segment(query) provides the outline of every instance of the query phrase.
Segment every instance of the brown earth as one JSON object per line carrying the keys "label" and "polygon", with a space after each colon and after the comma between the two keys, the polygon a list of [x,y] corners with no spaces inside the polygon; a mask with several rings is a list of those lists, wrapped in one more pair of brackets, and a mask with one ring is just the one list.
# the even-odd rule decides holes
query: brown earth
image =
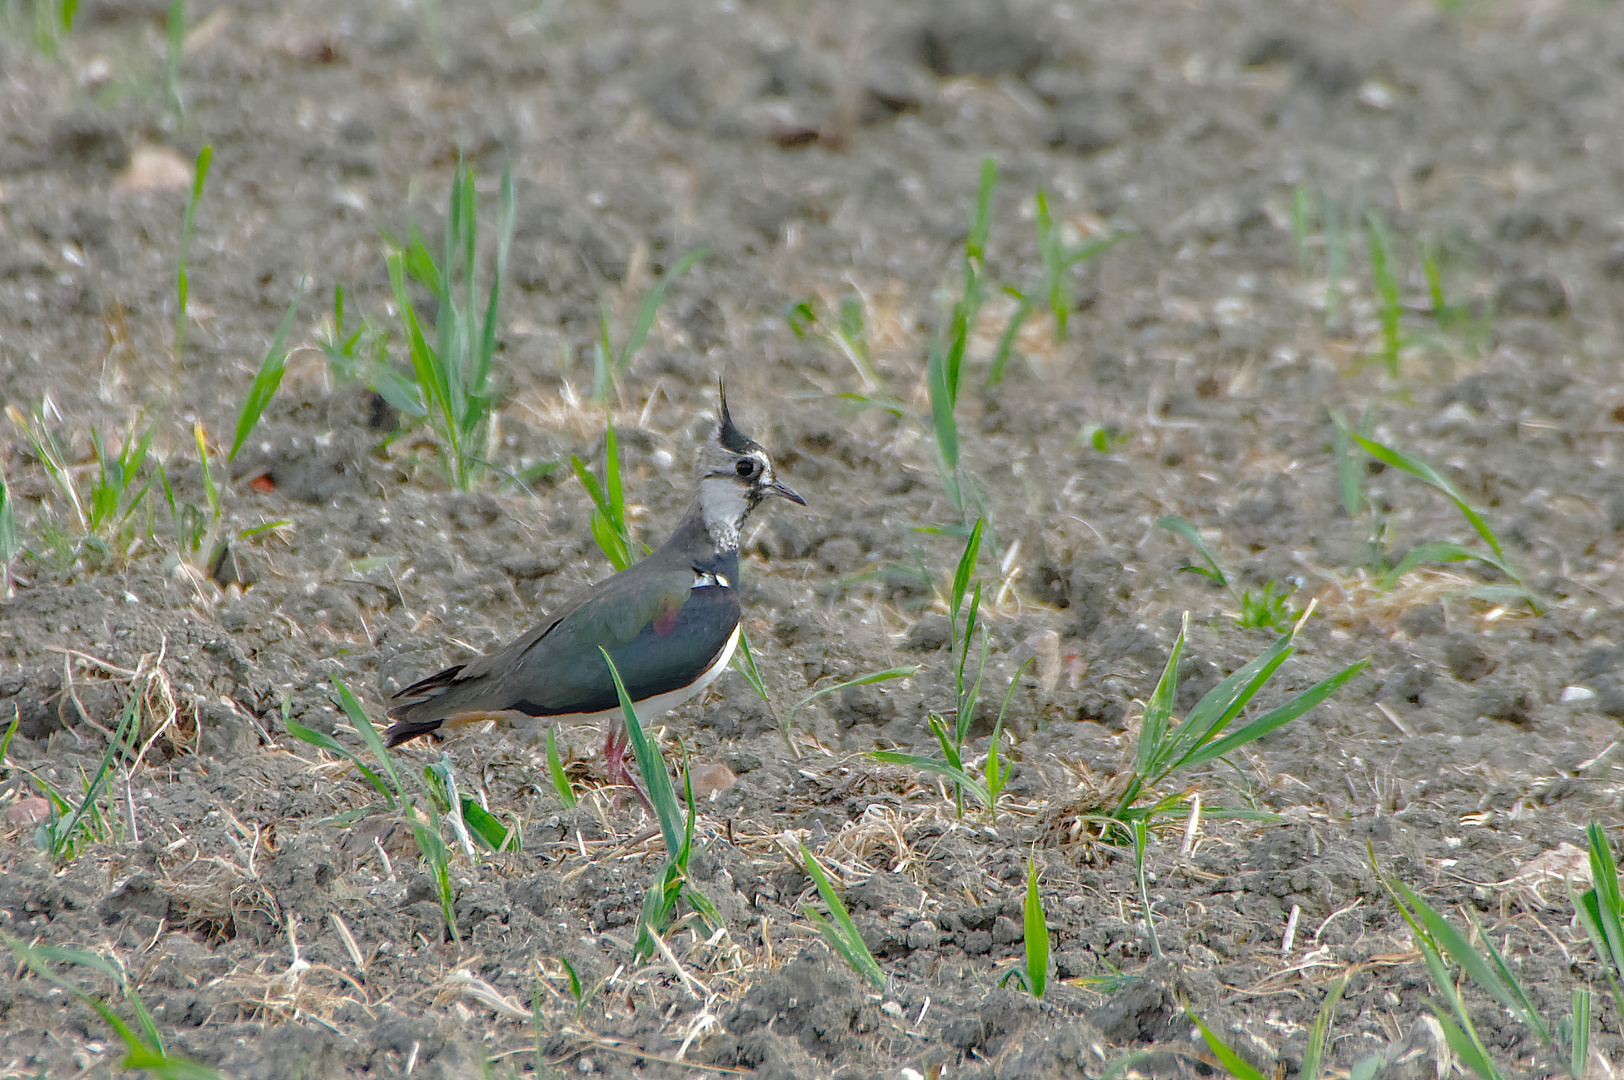
{"label": "brown earth", "polygon": [[[1621,1063],[1623,1027],[1562,888],[1526,875],[1532,860],[1620,820],[1620,485],[1624,24],[1614,6],[1581,3],[807,4],[714,3],[325,5],[284,3],[190,8],[179,113],[165,102],[163,4],[86,2],[56,61],[31,46],[20,8],[0,53],[0,400],[47,417],[88,484],[94,427],[114,445],[149,422],[178,506],[205,504],[192,423],[223,445],[286,307],[308,277],[284,384],[227,480],[227,523],[236,561],[210,578],[180,558],[170,509],[153,488],[125,542],[53,560],[49,540],[72,516],[14,420],[0,442],[24,553],[0,612],[0,722],[20,721],[0,776],[0,929],[22,942],[95,949],[124,967],[170,1049],[235,1077],[525,1075],[536,1069],[617,1076],[1094,1077],[1135,1048],[1143,1076],[1218,1072],[1184,1005],[1266,1072],[1296,1075],[1327,988],[1347,974],[1326,1062],[1416,1078],[1443,1068],[1426,971],[1372,864],[1487,926],[1554,1022],[1574,985],[1596,983],[1595,1077]],[[332,288],[378,328],[394,326],[381,232],[437,236],[458,157],[475,167],[486,212],[511,161],[518,212],[500,335],[498,470],[604,455],[603,410],[587,401],[602,302],[619,343],[648,289],[694,246],[711,253],[671,284],[650,335],[611,399],[638,536],[657,541],[676,519],[725,374],[736,414],[811,504],[764,511],[747,537],[746,622],[772,698],[771,712],[738,674],[663,722],[664,748],[738,779],[701,802],[692,875],[726,932],[687,918],[652,963],[633,959],[636,920],[664,850],[635,803],[606,791],[594,730],[559,731],[582,805],[562,808],[538,747],[497,732],[443,743],[458,782],[523,835],[522,851],[468,858],[450,835],[458,940],[448,937],[431,877],[367,785],[336,758],[288,736],[282,713],[366,753],[328,696],[337,675],[372,711],[406,681],[500,643],[608,566],[590,537],[588,498],[565,466],[524,488],[490,473],[473,494],[448,491],[433,441],[328,366]],[[1185,611],[1193,613],[1178,711],[1276,637],[1237,625],[1234,595],[1180,569],[1195,553],[1155,521],[1172,513],[1203,530],[1243,591],[1283,586],[1312,615],[1263,705],[1368,656],[1369,670],[1302,720],[1165,787],[1207,808],[1191,845],[1182,808],[1154,829],[1145,858],[1155,937],[1141,907],[1132,848],[1092,840],[1087,819],[1132,764],[1139,721]],[[929,342],[958,293],[967,223],[984,156],[1000,166],[985,270],[995,287],[972,339],[959,410],[964,469],[992,526],[981,564],[992,660],[970,752],[985,755],[1002,692],[1024,658],[1001,752],[1016,763],[997,823],[954,807],[934,778],[863,756],[877,747],[936,752],[924,716],[953,708],[944,598],[963,540],[919,528],[963,524],[941,481],[924,371]],[[10,966],[0,987],[0,1077],[110,1075],[124,1050],[88,1004]],[[1486,517],[1540,613],[1481,562],[1424,563],[1382,592],[1379,569],[1423,541],[1482,545],[1452,503],[1413,477],[1360,456],[1361,508],[1345,511],[1331,412],[1437,467]],[[70,861],[35,850],[41,780],[77,795],[133,694],[153,742],[100,799],[104,817]],[[1041,187],[1066,242],[1124,237],[1069,273],[1068,335],[1040,304],[999,384],[984,385],[1013,298],[1043,277],[1034,194]],[[874,993],[817,938],[797,843],[823,859],[888,979]],[[1057,980],[1041,1002],[1001,978],[1020,958],[1027,858],[1039,870]],[[1527,1029],[1471,994],[1479,1034],[1513,1076],[1550,1072]],[[1403,347],[1387,366],[1365,214],[1391,231]],[[189,329],[175,356],[175,269],[193,159],[214,152],[191,243]],[[827,329],[852,297],[879,385],[869,387]],[[903,663],[916,675],[821,697],[778,726],[809,690]],[[74,966],[63,972],[134,1016],[107,976]],[[396,756],[413,777],[443,749],[414,743]],[[785,310],[806,300],[821,319],[798,337]],[[562,961],[599,993],[576,1007]],[[1426,252],[1441,269],[1442,313],[1422,271]],[[893,394],[902,415],[852,400]]]}

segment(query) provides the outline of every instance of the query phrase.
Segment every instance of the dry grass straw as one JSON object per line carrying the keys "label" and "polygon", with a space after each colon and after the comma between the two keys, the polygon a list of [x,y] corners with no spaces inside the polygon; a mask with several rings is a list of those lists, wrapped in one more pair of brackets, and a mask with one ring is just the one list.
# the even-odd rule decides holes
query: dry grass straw
{"label": "dry grass straw", "polygon": [[214,1014],[234,1008],[246,1019],[257,1019],[260,1023],[313,1021],[337,1033],[336,1015],[346,1006],[355,1005],[372,1017],[374,1002],[362,984],[349,974],[325,964],[313,964],[302,957],[297,933],[299,926],[297,916],[289,912],[285,925],[291,959],[286,968],[279,971],[266,970],[272,962],[267,956],[253,970],[241,970],[211,981],[206,987],[220,991],[222,999]]}
{"label": "dry grass straw", "polygon": [[134,669],[128,669],[82,651],[51,645],[45,648],[63,655],[63,698],[73,705],[79,720],[111,739],[114,733],[88,713],[76,690],[80,674],[90,671],[100,672],[111,681],[125,684],[124,697],[134,694],[140,697],[140,724],[137,736],[141,741],[140,751],[129,767],[132,771],[138,768],[153,744],[168,733],[167,748],[170,755],[196,752],[198,733],[195,712],[183,715],[177,704],[172,685],[164,666],[167,655],[166,638],[157,653],[142,654]]}
{"label": "dry grass straw", "polygon": [[[1432,567],[1418,567],[1409,571],[1391,586],[1383,589],[1381,579],[1362,567],[1345,572],[1302,564],[1325,582],[1316,595],[1320,612],[1333,624],[1353,628],[1369,625],[1389,631],[1396,629],[1402,616],[1413,609],[1457,598],[1481,582],[1464,574]],[[1495,617],[1527,615],[1526,611],[1503,607],[1484,601],[1467,599],[1486,615]]]}

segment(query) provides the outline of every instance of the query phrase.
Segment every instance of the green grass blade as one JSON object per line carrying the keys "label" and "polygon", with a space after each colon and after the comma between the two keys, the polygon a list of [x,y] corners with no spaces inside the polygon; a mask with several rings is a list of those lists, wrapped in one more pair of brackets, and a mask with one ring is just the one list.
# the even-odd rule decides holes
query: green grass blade
{"label": "green grass blade", "polygon": [[955,739],[950,738],[943,718],[932,711],[928,716],[927,721],[929,729],[937,739],[945,761],[954,768],[962,768],[962,762],[960,752],[960,745]]}
{"label": "green grass blade", "polygon": [[415,839],[421,853],[430,866],[436,885],[444,921],[454,940],[460,940],[460,933],[455,917],[453,892],[449,872],[449,851],[436,825],[432,827],[414,818],[411,822]]}
{"label": "green grass blade", "polygon": [[475,799],[466,795],[460,795],[460,810],[465,826],[493,852],[509,849],[519,851],[520,834],[515,830],[511,831]]}
{"label": "green grass blade", "polygon": [[954,400],[948,380],[945,361],[939,345],[933,345],[927,364],[927,377],[934,429],[940,454],[945,468],[950,471],[957,470],[959,455],[958,435],[954,413]]}
{"label": "green grass blade", "polygon": [[1029,855],[1027,887],[1024,905],[1024,939],[1026,970],[1029,985],[1035,998],[1043,999],[1046,989],[1049,965],[1050,940],[1041,898],[1038,888],[1034,859]]}
{"label": "green grass blade", "polygon": [[0,471],[0,598],[4,598],[7,592],[4,566],[16,557],[21,551],[16,528],[13,504],[3,471]]}
{"label": "green grass blade", "polygon": [[1348,985],[1351,975],[1345,975],[1331,987],[1324,1000],[1309,1033],[1300,1074],[1301,1080],[1320,1080],[1322,1059],[1335,1009]]}
{"label": "green grass blade", "polygon": [[615,372],[617,376],[628,370],[631,363],[645,342],[668,287],[672,282],[708,255],[711,249],[703,247],[693,249],[684,254],[645,296],[632,330],[615,359]]}
{"label": "green grass blade", "polygon": [[1193,1012],[1186,1009],[1186,1014],[1200,1031],[1209,1049],[1231,1076],[1239,1080],[1265,1080],[1264,1074],[1248,1063],[1206,1026],[1202,1019]]}
{"label": "green grass blade", "polygon": [[846,689],[911,676],[919,669],[917,665],[896,667],[864,675],[813,691],[800,699],[791,709],[783,722],[787,728],[791,725],[796,714],[806,705],[820,697]]}
{"label": "green grass blade", "polygon": [[381,777],[373,770],[364,764],[357,756],[328,734],[304,726],[295,721],[284,711],[282,723],[289,734],[302,741],[349,761],[376,790],[384,797],[392,808],[396,805],[395,795]]}
{"label": "green grass blade", "polygon": [[[1314,265],[1310,242],[1316,214],[1314,204],[1314,191],[1306,185],[1298,184],[1294,190],[1292,213],[1292,230],[1299,277],[1305,280],[1312,276]],[[1304,1080],[1316,1080],[1304,1069]]]}
{"label": "green grass blade", "polygon": [[1587,828],[1593,888],[1603,928],[1607,933],[1614,967],[1624,974],[1624,915],[1624,900],[1621,896],[1618,870],[1611,847],[1601,826],[1592,821]]}
{"label": "green grass blade", "polygon": [[[212,146],[206,143],[201,149],[196,160],[191,195],[183,220],[177,263],[177,303],[175,349],[177,360],[181,353],[185,335],[189,294],[188,265],[190,244],[194,228],[196,212],[212,160]],[[184,0],[176,1],[184,21]],[[172,63],[179,63],[177,56],[172,58]],[[172,10],[171,17],[172,24],[175,16]]]}
{"label": "green grass blade", "polygon": [[1505,559],[1479,549],[1475,550],[1452,542],[1431,542],[1417,545],[1408,552],[1398,565],[1383,578],[1379,586],[1383,590],[1389,588],[1416,566],[1428,562],[1453,562],[1469,560],[1476,560],[1491,566],[1513,581],[1519,583],[1515,590],[1516,595],[1538,606],[1533,593],[1521,587],[1519,574]]}
{"label": "green grass blade", "polygon": [[1177,695],[1178,669],[1189,628],[1189,614],[1185,612],[1180,630],[1154,692],[1146,704],[1136,751],[1136,772],[1142,776],[1147,775],[1161,754],[1167,724]]}
{"label": "green grass blade", "polygon": [[431,416],[438,415],[442,424],[450,417],[449,390],[445,373],[435,353],[428,345],[405,282],[405,257],[397,250],[385,258],[399,317],[406,340],[408,357],[424,398],[425,409]]}
{"label": "green grass blade", "polygon": [[937,758],[890,751],[870,751],[866,756],[883,763],[904,765],[941,775],[968,791],[985,807],[991,807],[992,801],[987,786],[961,768]]}
{"label": "green grass blade", "polygon": [[1002,716],[996,724],[990,741],[985,770],[986,785],[988,796],[987,807],[991,814],[993,822],[997,824],[997,804],[1010,770],[1011,766],[1002,764],[1000,760],[998,748],[1002,733]]}
{"label": "green grass blade", "polygon": [[1526,1026],[1532,1029],[1547,1049],[1554,1051],[1556,1048],[1548,1028],[1528,996],[1527,991],[1509,967],[1503,955],[1475,919],[1469,913],[1467,917],[1488,955],[1491,969],[1501,983],[1509,992],[1513,1000],[1512,1010]]}
{"label": "green grass blade", "polygon": [[682,873],[673,859],[668,859],[661,872],[651,883],[645,895],[644,904],[637,921],[638,933],[633,955],[640,959],[653,956],[657,949],[652,936],[663,931],[682,893]]}
{"label": "green grass blade", "polygon": [[767,690],[749,642],[748,636],[741,627],[737,651],[732,658],[732,666],[746,681],[758,695],[766,706],[770,715],[776,716]]}
{"label": "green grass blade", "polygon": [[1417,477],[1450,498],[1479,535],[1503,561],[1504,554],[1493,532],[1481,516],[1468,502],[1463,494],[1445,477],[1429,464],[1350,430],[1349,436],[1372,456],[1385,463]]}
{"label": "green grass blade", "polygon": [[178,116],[184,118],[186,111],[184,99],[180,87],[180,67],[185,51],[186,25],[186,0],[174,0],[168,9],[167,24],[167,42],[164,87],[167,107]]}
{"label": "green grass blade", "polygon": [[1483,1080],[1502,1080],[1501,1075],[1478,1042],[1466,1034],[1440,1010],[1435,1009],[1434,1014],[1444,1034],[1446,1042],[1461,1064]]}
{"label": "green grass blade", "polygon": [[283,377],[287,355],[284,344],[293,322],[300,302],[300,296],[297,290],[294,296],[249,391],[238,417],[231,449],[227,457],[228,462],[233,461],[244,443],[250,436],[279,387]]}
{"label": "green grass blade", "polygon": [[957,648],[956,626],[963,599],[976,568],[980,544],[984,526],[984,518],[978,518],[972,528],[963,550],[953,578],[949,610],[950,620],[955,630],[954,648]]}
{"label": "green grass blade", "polygon": [[802,846],[801,851],[803,865],[807,873],[814,881],[824,902],[829,909],[833,925],[808,908],[803,906],[803,910],[835,951],[860,975],[876,989],[884,989],[885,975],[870,951],[821,865],[811,853]]}
{"label": "green grass blade", "polygon": [[1186,539],[1197,551],[1206,562],[1208,569],[1202,570],[1196,566],[1185,568],[1209,576],[1221,586],[1229,589],[1230,583],[1215,554],[1195,526],[1185,519],[1176,515],[1167,515],[1157,519],[1155,527],[1172,532]]}
{"label": "green grass blade", "polygon": [[624,512],[624,497],[617,437],[612,424],[606,422],[606,455],[605,474],[607,505],[606,512],[617,532],[624,536],[626,532]]}
{"label": "green grass blade", "polygon": [[1222,680],[1202,697],[1175,729],[1161,741],[1148,771],[1155,780],[1188,763],[1192,754],[1215,738],[1246,707],[1293,651],[1293,635],[1289,632],[1280,637],[1270,648]]}
{"label": "green grass blade", "polygon": [[1298,695],[1289,702],[1272,710],[1248,724],[1224,737],[1200,747],[1182,762],[1185,767],[1194,767],[1225,755],[1242,745],[1252,742],[1302,715],[1330,696],[1367,667],[1371,661],[1367,659],[1355,663]]}
{"label": "green grass blade", "polygon": [[980,259],[984,257],[984,251],[991,225],[991,211],[997,180],[997,166],[994,158],[989,155],[982,160],[976,208],[972,218],[966,242],[966,255],[971,258]]}
{"label": "green grass blade", "polygon": [[546,752],[548,769],[552,784],[563,805],[567,808],[573,808],[579,803],[562,765],[556,743],[555,728],[549,727],[547,734]]}
{"label": "green grass blade", "polygon": [[577,456],[571,455],[572,468],[593,502],[595,507],[606,516],[611,516],[609,504],[601,484],[591,472],[587,464]]}
{"label": "green grass blade", "polygon": [[1459,930],[1404,883],[1395,879],[1389,881],[1389,886],[1413,911],[1430,939],[1482,989],[1511,1011],[1520,1013],[1523,1006],[1517,995],[1494,968],[1467,940]]}
{"label": "green grass blade", "polygon": [[[976,678],[968,690],[963,688],[963,671],[970,649],[970,638],[966,637],[958,674],[959,693],[957,698],[955,715],[957,740],[961,744],[965,741],[977,707],[990,653],[990,644],[988,632],[983,627],[981,653]],[[972,605],[972,616],[979,607],[981,588],[978,581],[974,601]]]}
{"label": "green grass blade", "polygon": [[398,798],[405,798],[399,775],[391,756],[376,728],[354,695],[336,674],[329,676],[335,688],[335,700],[354,728],[383,767]]}
{"label": "green grass blade", "polygon": [[0,762],[4,761],[12,741],[20,726],[20,709],[14,708],[14,718],[6,730],[4,736],[0,738]]}
{"label": "green grass blade", "polygon": [[1014,346],[1020,330],[1029,318],[1034,308],[1032,298],[1015,290],[1008,290],[1017,300],[1017,305],[1001,335],[988,371],[986,385],[993,386],[1001,383],[1008,361],[1014,350]]}
{"label": "green grass blade", "polygon": [[114,761],[122,752],[134,752],[133,740],[137,729],[142,698],[133,691],[125,706],[120,723],[97,768],[86,785],[84,795],[75,808],[66,816],[52,821],[47,831],[52,856],[59,859],[67,857],[76,849],[78,833],[85,823],[86,815],[96,815],[96,799],[110,778]]}
{"label": "green grass blade", "polygon": [[1367,242],[1372,279],[1377,295],[1377,306],[1383,341],[1382,357],[1394,377],[1398,376],[1399,354],[1401,343],[1400,322],[1402,311],[1399,294],[1399,283],[1392,266],[1392,241],[1382,216],[1374,211],[1367,213]]}
{"label": "green grass blade", "polygon": [[683,819],[664,761],[657,746],[646,737],[620,675],[607,650],[598,646],[608,666],[617,691],[622,715],[651,802],[656,810],[668,856],[675,857],[682,847]]}
{"label": "green grass blade", "polygon": [[1581,1079],[1586,1076],[1592,1021],[1592,995],[1589,989],[1574,986],[1572,993],[1572,1009],[1567,1022],[1568,1071],[1570,1076]]}
{"label": "green grass blade", "polygon": [[1608,932],[1602,925],[1602,916],[1598,908],[1595,889],[1587,890],[1582,896],[1570,888],[1570,897],[1575,908],[1576,916],[1583,927],[1601,964],[1616,1005],[1624,1014],[1624,988],[1620,985],[1618,960],[1614,955]]}
{"label": "green grass blade", "polygon": [[600,511],[594,511],[590,523],[591,532],[600,549],[616,571],[625,570],[631,563],[630,553],[626,549],[622,538],[606,515]]}
{"label": "green grass blade", "polygon": [[1346,514],[1350,517],[1357,515],[1361,504],[1362,484],[1361,469],[1353,454],[1347,421],[1339,411],[1332,409],[1330,413],[1333,423],[1333,449],[1337,465],[1342,505]]}
{"label": "green grass blade", "polygon": [[142,1041],[145,1046],[153,1049],[160,1058],[164,1058],[165,1050],[156,1022],[134,986],[126,985],[124,989],[127,997],[134,1011],[144,1037]]}

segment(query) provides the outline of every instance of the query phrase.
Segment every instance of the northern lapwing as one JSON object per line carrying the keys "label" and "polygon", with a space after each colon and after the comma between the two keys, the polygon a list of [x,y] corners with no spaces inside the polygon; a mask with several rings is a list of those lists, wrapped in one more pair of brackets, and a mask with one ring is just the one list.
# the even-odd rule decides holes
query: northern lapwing
{"label": "northern lapwing", "polygon": [[738,589],[740,531],[747,517],[770,495],[804,506],[804,499],[777,478],[769,454],[733,424],[722,392],[719,422],[700,453],[697,493],[669,539],[646,558],[576,594],[559,609],[500,650],[465,664],[450,667],[401,690],[392,700],[385,740],[390,748],[447,726],[491,720],[522,724],[539,717],[550,722],[601,720],[607,725],[604,751],[610,783],[631,784],[624,758],[627,741],[618,696],[599,646],[609,651],[642,724],[703,692],[727,666],[739,640],[741,611]]}

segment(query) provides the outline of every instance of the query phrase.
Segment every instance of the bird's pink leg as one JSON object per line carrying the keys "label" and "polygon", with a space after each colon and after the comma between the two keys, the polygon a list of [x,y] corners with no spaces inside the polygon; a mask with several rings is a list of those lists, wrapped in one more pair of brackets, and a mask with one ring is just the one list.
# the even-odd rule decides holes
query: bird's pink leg
{"label": "bird's pink leg", "polygon": [[629,740],[624,723],[614,719],[608,726],[604,748],[607,778],[612,786],[629,786],[647,811],[653,813],[652,804],[642,789],[632,777],[627,767],[625,755]]}

